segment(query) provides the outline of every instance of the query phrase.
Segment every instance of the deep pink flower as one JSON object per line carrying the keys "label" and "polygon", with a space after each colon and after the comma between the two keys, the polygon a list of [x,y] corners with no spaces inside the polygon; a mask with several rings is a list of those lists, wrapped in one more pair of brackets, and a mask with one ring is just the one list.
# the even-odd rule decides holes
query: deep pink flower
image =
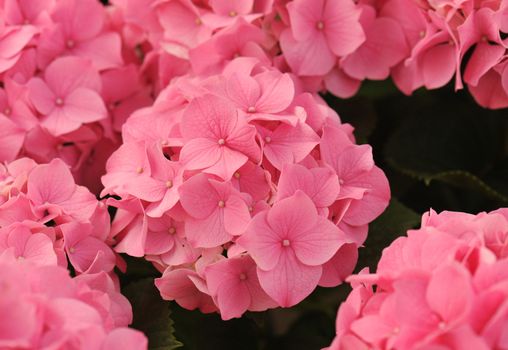
{"label": "deep pink flower", "polygon": [[0,73],[3,73],[14,66],[21,57],[22,51],[37,32],[36,28],[32,26],[5,26],[3,17],[0,22]]}
{"label": "deep pink flower", "polygon": [[3,287],[0,302],[0,314],[13,322],[3,322],[0,326],[0,347],[8,349],[15,348],[72,347],[76,349],[91,350],[117,349],[118,344],[127,350],[141,350],[147,348],[147,339],[142,333],[126,327],[132,320],[132,312],[128,301],[120,293],[109,276],[105,273],[79,278],[71,279],[67,270],[56,266],[40,266],[27,261],[16,260],[13,256],[5,253],[0,255],[0,278]]}
{"label": "deep pink flower", "polygon": [[390,191],[387,179],[384,174],[379,168],[375,166],[372,156],[372,148],[368,145],[356,145],[352,143],[345,132],[338,128],[332,127],[326,127],[323,132],[323,138],[320,145],[321,155],[324,161],[334,169],[339,179],[340,186],[340,191],[338,199],[345,200],[349,203],[348,208],[342,219],[347,223],[356,226],[366,224],[383,212],[387,205],[390,197]]}
{"label": "deep pink flower", "polygon": [[294,85],[289,75],[280,73],[275,71],[269,71],[256,75],[253,77],[234,73],[226,82],[226,91],[228,98],[232,100],[239,109],[246,114],[248,120],[265,120],[288,121],[294,123],[298,120],[296,116],[291,117],[284,115],[277,115],[289,107],[294,97]]}
{"label": "deep pink flower", "polygon": [[310,126],[302,122],[299,122],[294,126],[282,123],[273,130],[270,130],[262,127],[258,127],[258,131],[263,140],[263,151],[264,155],[272,165],[281,171],[285,164],[291,164],[300,162],[310,153],[319,142],[319,136],[314,132]]}
{"label": "deep pink flower", "polygon": [[155,284],[160,291],[163,299],[170,300],[174,300],[181,306],[190,310],[198,309],[203,312],[212,312],[217,310],[217,309],[211,297],[201,289],[206,288],[205,283],[194,270],[182,268],[172,270],[168,269],[164,272],[163,276],[155,280]]}
{"label": "deep pink flower", "polygon": [[207,173],[214,174],[228,181],[236,170],[237,170],[250,159],[256,162],[260,159],[260,151],[255,139],[255,129],[252,125],[248,125],[240,116],[232,104],[225,100],[211,95],[206,95],[192,101],[184,112],[181,129],[185,142],[181,152],[181,161],[186,169],[192,170],[201,169]]}
{"label": "deep pink flower", "polygon": [[[353,78],[361,80],[367,79],[380,80],[386,79],[390,73],[390,68],[394,66],[409,55],[409,51],[405,36],[401,25],[391,18],[377,17],[373,7],[366,5],[362,7],[362,15],[360,19],[365,32],[366,38],[364,43],[352,53],[348,55],[341,60],[341,67],[347,75]],[[375,59],[376,64],[372,64]]]}
{"label": "deep pink flower", "polygon": [[94,196],[85,188],[75,184],[71,173],[66,164],[61,159],[54,159],[50,164],[40,165],[33,170],[28,177],[27,194],[33,204],[35,210],[40,212],[47,211],[48,220],[62,214],[67,214],[77,219],[84,220],[90,219],[97,207],[98,203]]}
{"label": "deep pink flower", "polygon": [[294,0],[287,5],[291,24],[291,28],[284,31],[281,36],[280,43],[285,57],[293,71],[299,75],[325,75],[330,71],[336,62],[338,56],[344,56],[351,53],[359,47],[365,39],[365,35],[359,21],[360,11],[353,1],[346,0]]}
{"label": "deep pink flower", "polygon": [[285,166],[282,170],[277,193],[277,201],[291,196],[299,190],[305,193],[314,203],[320,214],[327,216],[328,212],[327,208],[335,202],[338,198],[340,190],[339,179],[336,173],[330,168],[317,168],[308,169],[300,165],[295,164]]}
{"label": "deep pink flower", "polygon": [[46,235],[42,233],[32,233],[28,227],[19,223],[17,223],[0,229],[0,251],[4,251],[11,248],[15,257],[19,259],[25,259],[39,265],[57,265],[57,256],[53,247],[53,241]]}
{"label": "deep pink flower", "polygon": [[258,275],[262,287],[278,304],[284,307],[292,306],[304,299],[315,288],[322,274],[322,264],[329,260],[344,242],[344,235],[336,226],[326,219],[318,215],[316,208],[308,196],[298,190],[294,195],[278,202],[269,210],[256,215],[249,225],[246,232],[238,239],[238,243],[247,249],[258,266]]}
{"label": "deep pink flower", "polygon": [[212,296],[215,300],[221,313],[221,317],[226,320],[236,317],[240,317],[245,311],[263,311],[269,308],[277,305],[264,291],[260,285],[256,271],[256,265],[250,256],[241,256],[234,258],[221,260],[208,266],[205,270],[205,274],[207,285]]}
{"label": "deep pink flower", "polygon": [[94,68],[100,70],[117,67],[123,63],[121,55],[121,41],[118,34],[110,31],[104,31],[106,15],[105,8],[99,3],[93,0],[62,0],[57,2],[51,13],[51,19],[54,21],[54,25],[47,27],[43,31],[39,40],[38,51],[39,66],[43,67],[58,57],[69,55],[89,59]]}
{"label": "deep pink flower", "polygon": [[[475,215],[457,212],[427,213],[422,217],[422,229],[408,231],[407,237],[400,237],[384,250],[375,274],[360,273],[349,278],[354,290],[340,308],[337,317],[337,335],[330,349],[338,349],[359,347],[382,349],[492,349],[504,346],[503,338],[508,320],[507,286],[508,278],[505,270],[507,259],[502,253],[508,244],[503,238],[508,230],[508,222],[502,210]],[[492,246],[492,235],[498,238]],[[376,285],[375,293],[371,285]]]}
{"label": "deep pink flower", "polygon": [[183,207],[190,217],[186,221],[185,228],[189,242],[196,247],[210,248],[218,246],[231,240],[233,235],[240,235],[245,231],[246,227],[250,220],[250,214],[247,205],[239,192],[234,189],[231,184],[210,179],[206,174],[199,174],[186,181],[180,188],[180,199]]}
{"label": "deep pink flower", "polygon": [[89,61],[74,57],[65,57],[54,61],[46,68],[43,79],[36,77],[28,81],[29,97],[34,106],[43,117],[41,123],[53,135],[58,136],[78,129],[82,124],[97,121],[107,117],[107,112],[102,99],[99,94],[101,85],[100,78],[97,72]]}

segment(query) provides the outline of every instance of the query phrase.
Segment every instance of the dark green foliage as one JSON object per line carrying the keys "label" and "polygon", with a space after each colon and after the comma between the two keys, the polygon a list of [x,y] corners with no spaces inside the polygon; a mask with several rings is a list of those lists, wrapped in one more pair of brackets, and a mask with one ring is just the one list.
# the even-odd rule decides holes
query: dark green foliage
{"label": "dark green foliage", "polygon": [[134,317],[131,327],[140,330],[149,338],[149,350],[173,350],[181,347],[182,345],[175,337],[174,333],[173,322],[171,317],[170,303],[161,299],[160,295],[151,278],[145,278],[132,283],[126,286],[123,290],[124,295],[128,298],[132,305]]}

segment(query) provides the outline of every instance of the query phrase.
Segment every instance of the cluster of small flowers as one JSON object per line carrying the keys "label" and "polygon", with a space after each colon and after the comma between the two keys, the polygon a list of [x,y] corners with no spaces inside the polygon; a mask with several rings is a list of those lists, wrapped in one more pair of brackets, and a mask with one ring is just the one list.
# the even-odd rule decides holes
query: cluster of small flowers
{"label": "cluster of small flowers", "polygon": [[[124,328],[133,321],[130,303],[120,293],[117,279],[113,272],[114,265],[123,265],[110,246],[114,242],[110,236],[110,219],[106,206],[84,187],[76,185],[70,170],[62,159],[55,159],[49,163],[40,165],[28,158],[21,158],[4,165],[0,165],[0,297],[0,349],[43,348],[104,349],[147,349],[146,339],[143,334]],[[69,276],[68,267],[78,276],[73,279]]]}
{"label": "cluster of small flowers", "polygon": [[390,197],[388,182],[382,171],[374,165],[371,146],[355,144],[351,126],[340,122],[339,116],[318,97],[296,87],[290,76],[250,58],[237,58],[228,63],[221,74],[206,76],[181,76],[161,91],[153,106],[135,112],[123,126],[123,144],[108,160],[102,181],[105,187],[103,193],[122,197],[108,200],[108,204],[118,208],[112,227],[112,234],[118,243],[115,251],[149,259],[165,274],[156,283],[165,299],[175,300],[184,307],[209,312],[219,309],[223,318],[239,317],[247,310],[259,311],[271,307],[296,305],[318,286],[336,286],[353,270],[357,259],[357,249],[365,240],[369,223],[385,209]]}
{"label": "cluster of small flowers", "polygon": [[122,41],[106,8],[96,0],[31,0],[21,1],[8,0],[0,2],[0,74],[2,86],[0,90],[0,161],[11,161],[21,157],[29,157],[40,163],[46,163],[55,158],[61,158],[70,166],[77,180],[96,192],[100,191],[99,177],[103,173],[106,159],[119,144],[118,134],[124,121],[133,110],[152,103],[149,87],[141,84],[140,61],[133,51],[125,50]]}
{"label": "cluster of small flowers", "polygon": [[508,75],[505,71],[506,43],[504,37],[508,30],[506,2],[501,0],[483,1],[462,0],[458,1],[396,0],[383,1],[323,0],[251,0],[239,1],[217,0],[202,1],[180,0],[163,1],[113,0],[116,12],[124,24],[122,32],[127,42],[141,43],[147,55],[146,65],[153,67],[152,78],[159,87],[164,87],[173,77],[191,70],[198,74],[219,73],[226,63],[238,56],[255,58],[275,66],[282,72],[291,72],[307,92],[329,91],[342,98],[354,96],[364,79],[381,80],[391,77],[401,91],[408,94],[421,87],[433,89],[446,85],[455,75],[455,89],[462,89],[464,81],[479,105],[490,108],[508,107]]}
{"label": "cluster of small flowers", "polygon": [[140,332],[125,327],[132,321],[132,314],[129,303],[118,291],[110,277],[105,273],[81,275],[75,278],[70,277],[67,270],[58,266],[44,266],[26,261],[20,263],[10,251],[4,251],[0,256],[0,314],[2,318],[0,325],[0,349],[66,349],[101,350],[135,350],[148,348],[146,337]]}
{"label": "cluster of small flowers", "polygon": [[99,201],[85,187],[76,185],[68,167],[61,159],[56,159],[47,164],[37,165],[32,159],[21,158],[6,165],[0,165],[0,252],[10,250],[16,258],[30,261],[42,265],[56,265],[67,267],[68,261],[77,274],[103,272],[110,273],[116,264],[116,257],[110,246],[113,242],[110,236],[110,218],[105,204]]}
{"label": "cluster of small flowers", "polygon": [[352,282],[353,290],[346,301],[340,307],[337,318],[337,337],[328,349],[474,349],[483,350],[508,348],[508,209],[500,209],[493,212],[474,215],[458,212],[424,213],[421,229],[408,231],[407,237],[400,237],[384,250],[375,274],[361,273],[348,279]]}

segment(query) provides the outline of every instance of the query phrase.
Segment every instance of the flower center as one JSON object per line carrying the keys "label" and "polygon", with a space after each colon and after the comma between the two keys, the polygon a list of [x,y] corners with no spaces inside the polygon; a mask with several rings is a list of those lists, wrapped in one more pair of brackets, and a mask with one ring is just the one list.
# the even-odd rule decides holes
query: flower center
{"label": "flower center", "polygon": [[64,102],[62,98],[58,97],[57,99],[56,97],[55,103],[57,106],[61,106],[65,103]]}
{"label": "flower center", "polygon": [[11,115],[12,111],[9,107],[6,107],[4,110],[4,114],[7,116]]}
{"label": "flower center", "polygon": [[233,17],[237,16],[237,12],[233,10],[229,12],[229,16],[232,17]]}
{"label": "flower center", "polygon": [[270,143],[272,140],[270,136],[266,136],[265,138],[265,142],[268,143]]}
{"label": "flower center", "polygon": [[174,227],[170,227],[168,230],[169,234],[173,235],[174,234],[176,233],[176,228]]}
{"label": "flower center", "polygon": [[69,253],[71,253],[71,254],[75,252],[75,248],[74,247],[70,247],[72,248],[69,248]]}
{"label": "flower center", "polygon": [[420,38],[424,38],[426,33],[425,32],[424,30],[420,31],[419,34]]}
{"label": "flower center", "polygon": [[168,188],[172,188],[173,187],[173,183],[172,180],[168,180],[166,183],[166,187]]}
{"label": "flower center", "polygon": [[218,205],[220,208],[224,208],[225,206],[225,202],[223,200],[219,200]]}
{"label": "flower center", "polygon": [[138,167],[136,170],[136,173],[140,174],[143,173],[144,169],[142,167]]}
{"label": "flower center", "polygon": [[67,40],[66,44],[67,48],[72,49],[75,45],[75,41],[71,39]]}
{"label": "flower center", "polygon": [[256,108],[253,106],[249,106],[251,107],[248,107],[247,111],[248,113],[252,113],[256,112]]}
{"label": "flower center", "polygon": [[222,138],[218,140],[218,144],[222,146],[223,145],[225,144],[225,139]]}
{"label": "flower center", "polygon": [[282,246],[287,247],[290,245],[290,241],[288,239],[284,239],[282,242]]}
{"label": "flower center", "polygon": [[233,176],[238,179],[240,178],[240,173],[239,172],[235,172]]}
{"label": "flower center", "polygon": [[245,280],[247,279],[247,276],[243,273],[242,272],[239,276],[240,280],[244,281]]}
{"label": "flower center", "polygon": [[195,20],[195,24],[197,25],[201,25],[202,23],[201,19],[200,18],[196,18]]}
{"label": "flower center", "polygon": [[324,22],[322,21],[318,21],[316,24],[316,28],[319,30],[323,30],[324,28]]}

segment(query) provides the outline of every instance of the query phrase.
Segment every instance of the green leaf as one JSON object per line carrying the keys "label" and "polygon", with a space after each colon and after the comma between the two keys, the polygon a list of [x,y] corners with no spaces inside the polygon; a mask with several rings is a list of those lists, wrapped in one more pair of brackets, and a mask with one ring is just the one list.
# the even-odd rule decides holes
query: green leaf
{"label": "green leaf", "polygon": [[405,235],[407,230],[418,226],[421,219],[420,215],[416,213],[399,202],[396,198],[392,198],[388,207],[378,218],[369,225],[369,234],[363,248],[360,249],[360,255],[359,262],[357,266],[358,271],[367,266],[374,271],[381,256],[382,250],[391,244],[397,237]]}
{"label": "green leaf", "polygon": [[398,111],[406,114],[397,129],[390,137],[385,145],[384,151],[385,159],[393,168],[402,173],[429,184],[433,181],[438,181],[457,187],[474,191],[487,197],[504,203],[508,202],[508,193],[498,186],[487,182],[488,174],[504,156],[503,144],[505,136],[506,117],[496,112],[482,110],[478,107],[462,103],[454,97],[449,101],[427,96],[413,101],[414,107],[404,104],[404,111]]}
{"label": "green leaf", "polygon": [[174,350],[184,345],[176,339],[174,334],[173,321],[170,317],[171,313],[170,306],[170,302],[162,300],[152,278],[147,278],[131,283],[124,288],[123,293],[128,298],[132,305],[134,318],[131,326],[141,331],[148,337],[150,350]]}

